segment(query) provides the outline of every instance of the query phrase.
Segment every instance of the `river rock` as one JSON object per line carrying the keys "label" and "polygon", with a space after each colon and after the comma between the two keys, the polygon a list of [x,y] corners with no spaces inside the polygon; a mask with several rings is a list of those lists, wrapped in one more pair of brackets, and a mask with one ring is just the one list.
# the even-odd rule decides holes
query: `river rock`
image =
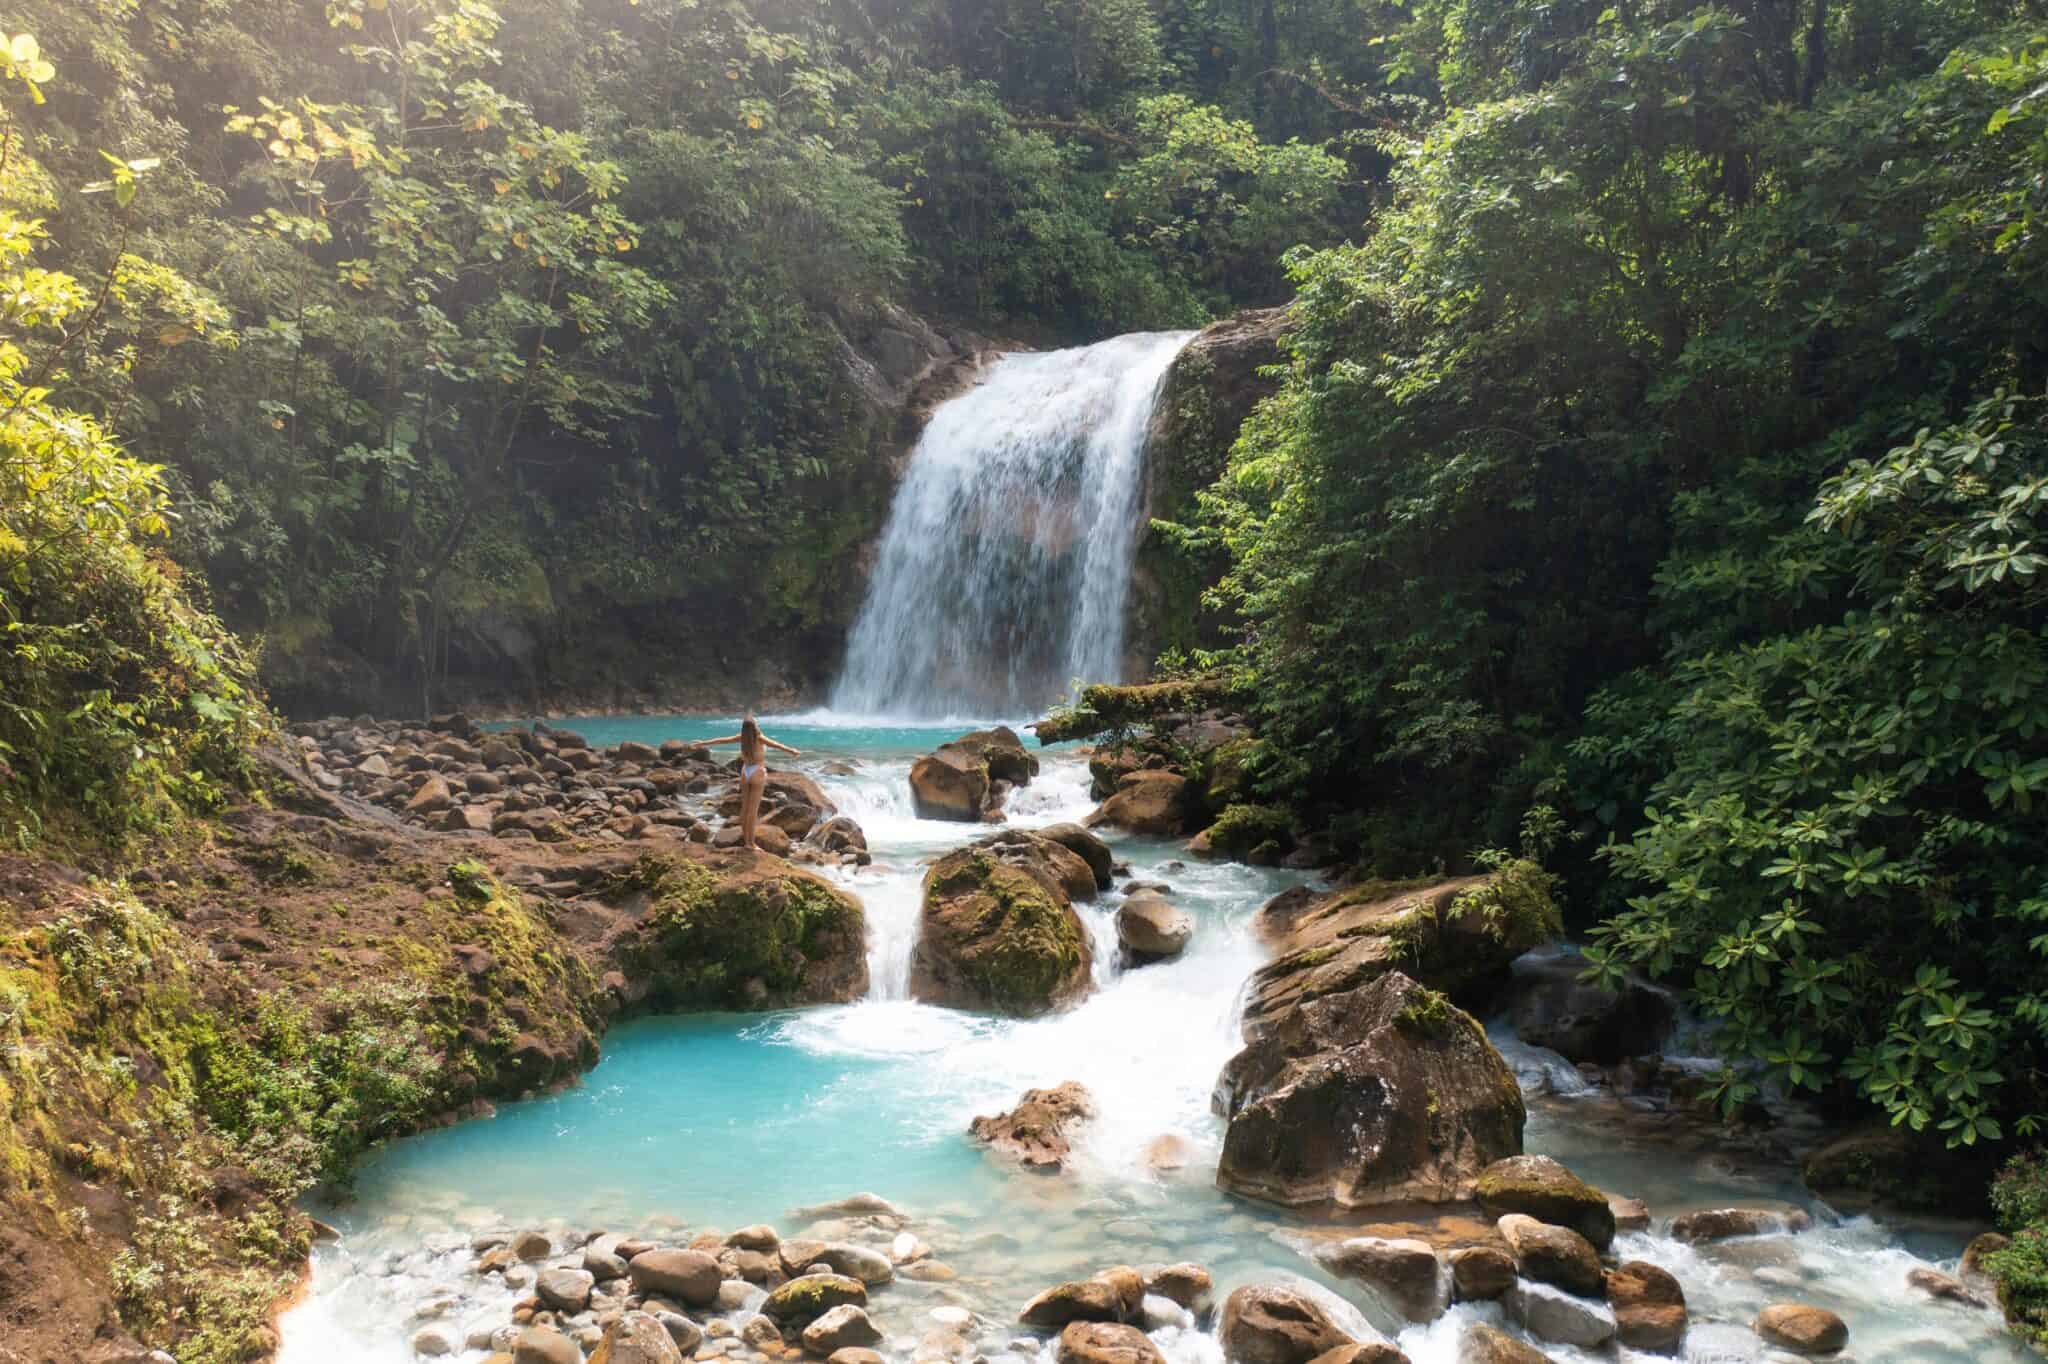
{"label": "river rock", "polygon": [[1351,1343],[1325,1352],[1315,1357],[1309,1364],[1411,1364],[1409,1356],[1393,1345],[1382,1341]]}
{"label": "river rock", "polygon": [[1647,1231],[1652,1223],[1647,1205],[1641,1199],[1610,1194],[1607,1200],[1617,1234],[1623,1233]]}
{"label": "river rock", "polygon": [[679,1349],[687,1356],[694,1354],[704,1337],[703,1329],[689,1318],[680,1313],[666,1310],[656,1310],[653,1314]]}
{"label": "river rock", "polygon": [[583,1364],[583,1351],[565,1334],[549,1326],[530,1326],[521,1331],[512,1348],[513,1364]]}
{"label": "river rock", "polygon": [[828,1359],[828,1364],[885,1364],[885,1357],[872,1348],[856,1347],[848,1347],[833,1352]]}
{"label": "river rock", "polygon": [[738,1229],[725,1237],[724,1244],[737,1249],[773,1254],[779,1249],[781,1238],[773,1228],[764,1224],[756,1224]]}
{"label": "river rock", "polygon": [[802,1342],[805,1349],[817,1355],[830,1356],[842,1348],[872,1347],[883,1339],[883,1333],[875,1326],[861,1307],[845,1304],[828,1310],[803,1329]]}
{"label": "river rock", "polygon": [[1088,862],[1063,844],[1029,831],[1005,830],[979,840],[974,846],[997,858],[1030,871],[1036,876],[1050,873],[1070,902],[1092,901],[1097,893],[1096,879]]}
{"label": "river rock", "polygon": [[441,1357],[454,1353],[459,1345],[452,1328],[444,1326],[429,1326],[415,1333],[410,1342],[413,1352],[424,1357]]}
{"label": "river rock", "polygon": [[430,773],[406,803],[406,810],[411,814],[421,816],[442,812],[452,807],[454,800],[447,781],[437,773]]}
{"label": "river rock", "polygon": [[1101,839],[1079,824],[1069,822],[1048,826],[1035,831],[1040,837],[1059,844],[1080,857],[1091,868],[1098,890],[1108,890],[1113,882],[1113,855],[1108,845]]}
{"label": "river rock", "polygon": [[1186,833],[1193,800],[1186,777],[1165,769],[1143,769],[1125,774],[1118,781],[1115,793],[1086,818],[1087,826],[1118,828],[1132,833],[1158,837],[1177,837]]}
{"label": "river rock", "polygon": [[1191,937],[1194,927],[1192,917],[1157,894],[1149,892],[1128,896],[1119,907],[1115,921],[1119,941],[1128,960],[1136,965],[1179,956]]}
{"label": "river rock", "polygon": [[1026,1016],[1043,1013],[1077,1001],[1091,985],[1091,942],[1048,858],[1036,855],[1038,849],[1055,846],[1040,841],[1028,846],[962,848],[939,861],[925,876],[919,935],[912,954],[910,992],[915,999],[932,1004]]}
{"label": "river rock", "polygon": [[1491,1301],[1499,1298],[1513,1286],[1518,1276],[1514,1258],[1505,1251],[1495,1246],[1464,1246],[1449,1255],[1453,1286],[1453,1296],[1456,1301]]}
{"label": "river rock", "polygon": [[683,1364],[684,1358],[681,1347],[666,1324],[645,1311],[631,1311],[622,1315],[608,1326],[590,1359],[590,1364]]}
{"label": "river rock", "polygon": [[1571,954],[1533,954],[1515,961],[1507,1006],[1516,1035],[1525,1042],[1559,1052],[1571,1061],[1612,1065],[1626,1059],[1660,1051],[1676,1022],[1676,1003],[1670,992],[1631,974],[1616,991],[1579,980],[1588,965],[1582,956]]}
{"label": "river rock", "polygon": [[1691,1243],[1702,1243],[1743,1236],[1769,1235],[1802,1230],[1811,1225],[1811,1218],[1802,1211],[1779,1212],[1766,1209],[1724,1208],[1682,1214],[1673,1220],[1669,1233],[1675,1239]]}
{"label": "river rock", "polygon": [[1959,1279],[1922,1265],[1910,1270],[1905,1278],[1908,1285],[1936,1300],[1972,1307],[1981,1308],[1989,1306],[1987,1300],[1972,1290]]}
{"label": "river rock", "polygon": [[588,1306],[595,1281],[594,1276],[586,1270],[569,1268],[553,1268],[540,1271],[535,1282],[535,1292],[547,1306],[556,1310],[571,1313],[581,1312]]}
{"label": "river rock", "polygon": [[1317,998],[1285,1015],[1229,1062],[1218,1082],[1214,1105],[1228,1121],[1217,1179],[1225,1190],[1277,1203],[1359,1207],[1406,1199],[1438,1203],[1464,1197],[1481,1168],[1520,1151],[1525,1109],[1514,1075],[1472,1018],[1400,972],[1389,973],[1350,993]]}
{"label": "river rock", "polygon": [[1571,1294],[1551,1284],[1523,1279],[1501,1299],[1508,1318],[1542,1340],[1593,1350],[1600,1348],[1616,1336],[1617,1324],[1613,1311],[1603,1302]]}
{"label": "river rock", "polygon": [[1663,1268],[1641,1261],[1628,1261],[1606,1275],[1606,1294],[1617,1321],[1617,1337],[1622,1345],[1647,1352],[1677,1354],[1687,1329],[1688,1317],[1684,1293],[1679,1281]]}
{"label": "river rock", "polygon": [[806,843],[829,853],[837,854],[850,853],[859,854],[868,852],[868,844],[861,826],[849,817],[841,815],[824,820],[811,829],[805,839]]}
{"label": "river rock", "polygon": [[968,1130],[973,1137],[1014,1158],[1027,1170],[1054,1173],[1061,1171],[1071,1152],[1068,1131],[1096,1114],[1091,1095],[1079,1082],[1068,1081],[1052,1089],[1029,1090],[1015,1108],[1001,1115],[974,1117]]}
{"label": "river rock", "polygon": [[[764,820],[756,825],[755,836],[756,844],[761,851],[777,857],[788,857],[792,847],[791,837],[785,830]],[[711,838],[711,847],[721,850],[736,850],[742,847],[743,830],[736,820],[719,829]]]}
{"label": "river rock", "polygon": [[1321,894],[1303,886],[1279,895],[1260,910],[1257,931],[1274,949],[1274,959],[1253,973],[1242,1022],[1245,1036],[1252,1041],[1313,999],[1346,993],[1396,969],[1421,983],[1477,1005],[1489,983],[1506,978],[1511,961],[1558,934],[1557,908],[1546,900],[1518,894],[1512,909],[1489,904],[1488,893],[1495,879],[1481,875],[1410,887],[1375,881]]}
{"label": "river rock", "polygon": [[785,1326],[802,1327],[814,1321],[836,1306],[847,1305],[866,1307],[867,1290],[860,1280],[837,1274],[806,1274],[782,1285],[769,1294],[761,1309],[762,1313]]}
{"label": "river rock", "polygon": [[1525,1278],[1556,1286],[1579,1296],[1597,1297],[1604,1292],[1604,1278],[1597,1251],[1584,1237],[1568,1228],[1542,1222],[1522,1214],[1510,1214],[1499,1219],[1496,1227],[1515,1259],[1519,1273]]}
{"label": "river rock", "polygon": [[1358,1342],[1338,1327],[1319,1304],[1299,1291],[1273,1286],[1244,1286],[1231,1293],[1225,1300],[1218,1336],[1226,1359],[1236,1364],[1305,1364],[1328,1351]]}
{"label": "river rock", "polygon": [[1434,1247],[1421,1240],[1362,1237],[1345,1240],[1317,1257],[1335,1274],[1362,1283],[1375,1291],[1408,1321],[1427,1322],[1442,1314],[1446,1304],[1441,1283],[1441,1265]]}
{"label": "river rock", "polygon": [[1458,1364],[1553,1364],[1549,1356],[1493,1327],[1482,1323],[1472,1323],[1460,1339]]}
{"label": "river rock", "polygon": [[1213,1278],[1206,1268],[1191,1262],[1180,1262],[1169,1265],[1148,1265],[1140,1268],[1141,1285],[1145,1293],[1166,1298],[1195,1314],[1205,1313],[1211,1305],[1213,1292]]}
{"label": "river rock", "polygon": [[909,778],[915,811],[920,818],[972,822],[999,815],[1003,797],[1011,787],[1027,785],[1039,770],[1038,760],[1024,749],[1021,738],[1012,730],[1000,726],[991,730],[974,732],[949,742],[913,764]]}
{"label": "river rock", "polygon": [[1056,1329],[1075,1321],[1126,1322],[1136,1317],[1143,1295],[1142,1282],[1133,1270],[1111,1270],[1087,1279],[1058,1284],[1030,1299],[1018,1316],[1023,1325],[1039,1329]]}
{"label": "river rock", "polygon": [[1754,1320],[1754,1329],[1759,1336],[1772,1344],[1806,1355],[1822,1355],[1837,1352],[1848,1342],[1848,1328],[1841,1318],[1831,1311],[1817,1306],[1797,1302],[1773,1304],[1765,1307]]}
{"label": "river rock", "polygon": [[553,1243],[547,1235],[538,1231],[529,1230],[516,1233],[509,1242],[513,1255],[521,1261],[532,1262],[546,1259],[553,1254]]}
{"label": "river rock", "polygon": [[1523,1154],[1494,1162],[1479,1173],[1474,1193],[1482,1209],[1496,1218],[1515,1212],[1576,1231],[1593,1245],[1596,1251],[1606,1251],[1616,1232],[1615,1216],[1604,1193],[1588,1185],[1560,1163],[1547,1156]]}
{"label": "river rock", "polygon": [[1143,1331],[1129,1325],[1092,1321],[1077,1321],[1065,1326],[1059,1337],[1057,1357],[1061,1364],[1165,1364],[1165,1356]]}
{"label": "river rock", "polygon": [[696,1250],[654,1249],[633,1257],[628,1263],[628,1274],[634,1290],[643,1295],[670,1298],[689,1306],[704,1308],[716,1303],[723,1276],[720,1266],[712,1256]]}
{"label": "river rock", "polygon": [[879,1251],[845,1242],[830,1242],[821,1247],[812,1257],[811,1264],[825,1264],[835,1273],[860,1280],[865,1286],[874,1287],[888,1284],[894,1279],[894,1269],[887,1255]]}

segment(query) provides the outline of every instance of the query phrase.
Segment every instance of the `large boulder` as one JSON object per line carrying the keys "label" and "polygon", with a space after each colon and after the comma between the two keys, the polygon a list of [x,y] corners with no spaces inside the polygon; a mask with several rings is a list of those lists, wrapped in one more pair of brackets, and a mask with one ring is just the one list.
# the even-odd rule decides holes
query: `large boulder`
{"label": "large boulder", "polygon": [[927,1003],[1023,1016],[1039,1014],[1070,1004],[1086,993],[1091,981],[1092,950],[1089,938],[1045,849],[1057,847],[1040,841],[1023,845],[963,848],[938,861],[925,876],[919,935],[911,957],[911,997]]}
{"label": "large boulder", "polygon": [[654,1007],[755,1009],[807,1004],[848,1002],[864,997],[868,988],[865,917],[860,902],[847,892],[790,865],[763,859],[698,861],[693,850],[643,860],[631,873],[645,906],[613,943],[612,957],[629,984],[629,997]]}
{"label": "large boulder", "polygon": [[1186,834],[1193,804],[1186,777],[1166,769],[1143,769],[1128,773],[1119,780],[1115,792],[1085,819],[1088,826],[1115,828],[1142,835],[1172,838]]}
{"label": "large boulder", "polygon": [[1040,876],[1048,876],[1057,883],[1061,893],[1070,901],[1090,901],[1096,897],[1098,886],[1095,874],[1087,859],[1066,845],[1036,832],[1006,830],[986,836],[973,845],[996,857]]}
{"label": "large boulder", "polygon": [[1337,1326],[1320,1304],[1300,1291],[1274,1286],[1242,1286],[1225,1299],[1218,1333],[1225,1358],[1233,1364],[1304,1364],[1333,1349],[1358,1342]]}
{"label": "large boulder", "polygon": [[1020,1312],[1019,1323],[1037,1329],[1056,1329],[1077,1321],[1110,1322],[1129,1322],[1138,1315],[1143,1297],[1142,1277],[1133,1270],[1119,1268],[1101,1272],[1088,1279],[1057,1284],[1033,1297]]}
{"label": "large boulder", "polygon": [[1039,760],[1026,751],[1018,734],[1000,725],[992,730],[973,732],[945,744],[912,765],[910,780],[914,808],[919,818],[974,822],[1000,817],[1002,806],[1012,788],[1028,784],[1039,770]]}
{"label": "large boulder", "polygon": [[1081,1084],[1070,1081],[1051,1089],[1028,1090],[1016,1107],[1002,1115],[974,1117],[969,1127],[970,1135],[1012,1158],[1028,1170],[1056,1173],[1063,1169],[1071,1153],[1068,1129],[1095,1116],[1091,1095]]}
{"label": "large boulder", "polygon": [[1481,1208],[1496,1219],[1514,1212],[1574,1230],[1590,1242],[1597,1251],[1607,1251],[1616,1232],[1616,1217],[1605,1193],[1586,1184],[1557,1160],[1538,1155],[1519,1155],[1499,1161],[1480,1172],[1474,1191]]}
{"label": "large boulder", "polygon": [[1633,975],[1616,991],[1580,980],[1588,963],[1575,953],[1535,954],[1515,962],[1508,1007],[1515,1034],[1524,1042],[1556,1051],[1568,1059],[1608,1065],[1661,1050],[1676,1021],[1676,1003],[1670,992]]}
{"label": "large boulder", "polygon": [[1350,991],[1394,969],[1470,1005],[1483,999],[1485,988],[1506,978],[1511,961],[1558,934],[1560,923],[1555,903],[1525,877],[1497,874],[1418,884],[1367,883],[1321,894],[1304,887],[1284,892],[1260,910],[1255,928],[1274,949],[1274,959],[1254,972],[1243,1016],[1244,1035],[1253,1040],[1299,1006],[1315,999]]}
{"label": "large boulder", "polygon": [[1217,1179],[1225,1190],[1278,1204],[1359,1207],[1404,1200],[1443,1202],[1467,1197],[1481,1169],[1521,1150],[1525,1108],[1515,1077],[1475,1020],[1434,991],[1395,971],[1349,993],[1320,997],[1282,1017],[1227,1064],[1216,1088],[1215,1107],[1228,1121]]}

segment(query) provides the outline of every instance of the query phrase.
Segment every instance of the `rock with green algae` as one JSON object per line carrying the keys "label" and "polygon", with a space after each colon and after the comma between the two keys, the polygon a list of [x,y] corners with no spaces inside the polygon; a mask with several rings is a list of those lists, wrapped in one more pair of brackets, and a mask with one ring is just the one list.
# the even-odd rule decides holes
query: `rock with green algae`
{"label": "rock with green algae", "polygon": [[847,1305],[865,1307],[867,1300],[866,1286],[858,1279],[838,1274],[807,1274],[788,1281],[771,1292],[760,1308],[762,1314],[787,1327],[803,1328],[835,1308]]}
{"label": "rock with green algae", "polygon": [[1301,1006],[1319,998],[1349,992],[1395,969],[1474,1008],[1486,1000],[1491,985],[1507,980],[1509,963],[1524,953],[1558,936],[1562,920],[1543,873],[1531,863],[1517,862],[1489,875],[1405,882],[1370,881],[1324,893],[1302,886],[1283,893],[1261,909],[1254,927],[1275,950],[1273,959],[1254,972],[1241,1023],[1247,1040],[1254,1040]]}
{"label": "rock with green algae", "polygon": [[973,847],[956,851],[935,864],[925,877],[918,939],[911,958],[911,997],[927,1003],[1021,1016],[1040,1014],[1073,1003],[1086,993],[1091,977],[1092,952],[1089,939],[1053,863],[1029,843],[1004,847]]}
{"label": "rock with green algae", "polygon": [[1028,784],[1039,771],[1039,760],[1024,749],[1021,738],[1004,725],[994,729],[969,733],[947,743],[913,764],[909,777],[914,807],[919,817],[970,823],[997,819],[1011,789]]}
{"label": "rock with green algae", "polygon": [[1602,1253],[1610,1246],[1616,1231],[1615,1215],[1605,1193],[1587,1184],[1559,1162],[1545,1155],[1520,1155],[1497,1161],[1479,1173],[1474,1193],[1483,1210],[1497,1218],[1510,1214],[1521,1214],[1574,1230]]}
{"label": "rock with green algae", "polygon": [[642,859],[626,875],[646,903],[631,928],[619,936],[612,949],[631,1002],[657,1008],[760,1008],[853,1001],[865,995],[868,985],[864,913],[857,898],[788,863],[753,858],[701,860],[679,853]]}
{"label": "rock with green algae", "polygon": [[1290,1206],[1366,1207],[1397,1201],[1444,1202],[1468,1197],[1481,1169],[1521,1151],[1525,1107],[1514,1075],[1473,1018],[1438,993],[1394,970],[1351,992],[1318,998],[1290,1012],[1226,1064],[1215,1090],[1215,1106],[1228,1121],[1216,1179],[1228,1192]]}

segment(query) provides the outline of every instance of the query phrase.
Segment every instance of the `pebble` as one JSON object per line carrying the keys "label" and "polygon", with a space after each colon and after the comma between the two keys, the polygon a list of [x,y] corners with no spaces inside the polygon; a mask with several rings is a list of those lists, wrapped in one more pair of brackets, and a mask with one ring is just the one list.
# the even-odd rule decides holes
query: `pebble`
{"label": "pebble", "polygon": [[941,1326],[957,1330],[966,1326],[972,1321],[972,1314],[964,1308],[956,1306],[944,1306],[930,1310],[928,1316],[935,1322]]}

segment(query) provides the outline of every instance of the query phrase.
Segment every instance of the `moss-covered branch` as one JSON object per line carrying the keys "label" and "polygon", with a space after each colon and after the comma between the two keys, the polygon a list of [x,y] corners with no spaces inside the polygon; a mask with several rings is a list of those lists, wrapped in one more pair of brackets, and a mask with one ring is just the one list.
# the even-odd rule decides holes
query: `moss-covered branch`
{"label": "moss-covered branch", "polygon": [[1226,683],[1218,677],[1125,686],[1096,683],[1083,689],[1078,705],[1056,709],[1051,715],[1030,727],[1042,745],[1090,738],[1164,716],[1209,708],[1224,702],[1228,694]]}

